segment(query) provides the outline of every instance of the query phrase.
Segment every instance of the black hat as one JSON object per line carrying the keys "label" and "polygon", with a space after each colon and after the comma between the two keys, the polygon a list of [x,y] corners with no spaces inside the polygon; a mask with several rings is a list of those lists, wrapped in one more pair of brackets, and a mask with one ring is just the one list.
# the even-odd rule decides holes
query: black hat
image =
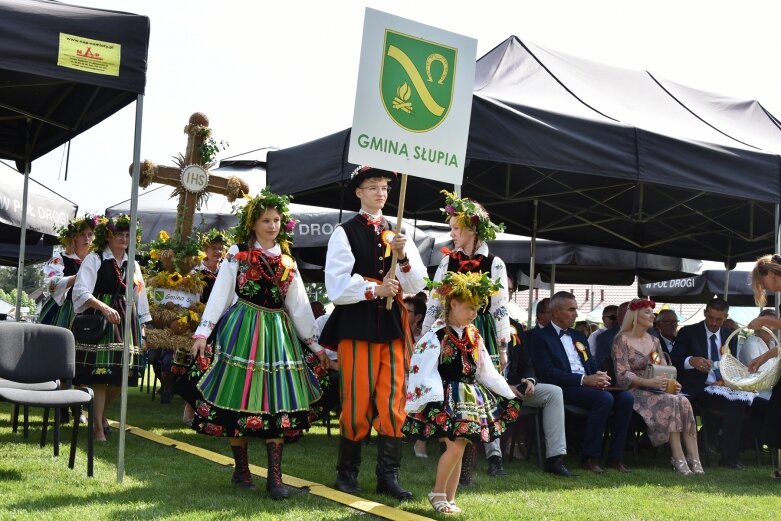
{"label": "black hat", "polygon": [[359,187],[362,182],[367,178],[384,177],[391,181],[395,180],[397,176],[396,173],[368,166],[360,166],[351,173],[351,177],[347,185],[348,189],[353,190]]}

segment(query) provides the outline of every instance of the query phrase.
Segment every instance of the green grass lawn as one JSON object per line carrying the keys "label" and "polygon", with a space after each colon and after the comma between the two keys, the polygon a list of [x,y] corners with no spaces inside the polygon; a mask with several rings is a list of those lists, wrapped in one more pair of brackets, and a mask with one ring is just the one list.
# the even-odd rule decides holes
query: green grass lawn
{"label": "green grass lawn", "polygon": [[[38,445],[40,417],[33,416],[30,440],[11,432],[8,404],[0,406],[0,519],[61,519],[91,521],[106,519],[192,519],[330,520],[369,519],[374,517],[305,492],[293,494],[288,502],[274,502],[266,498],[263,478],[257,478],[258,492],[239,491],[230,485],[231,468],[127,434],[124,483],[116,482],[117,432],[106,443],[96,444],[95,478],[86,478],[86,435],[82,432],[75,470],[67,469],[67,443],[63,444],[60,458],[53,458],[50,443],[42,450]],[[639,465],[631,465],[635,471],[629,475],[612,472],[599,476],[579,472],[579,477],[567,480],[540,472],[532,461],[506,463],[507,479],[488,478],[484,459],[479,460],[476,476],[477,485],[458,494],[457,500],[464,513],[455,517],[435,514],[424,498],[434,482],[437,448],[431,443],[428,460],[413,457],[411,445],[405,445],[401,482],[415,493],[417,499],[402,504],[374,493],[374,446],[365,447],[360,481],[364,498],[437,519],[522,520],[526,519],[651,520],[773,519],[781,509],[781,483],[769,479],[769,457],[764,454],[764,465],[737,472],[707,466],[705,477],[683,477],[669,470],[664,453],[642,453]],[[181,423],[182,400],[175,398],[173,405],[163,406],[135,387],[128,396],[128,424],[230,456],[228,442],[196,434]],[[331,486],[335,475],[336,429],[329,439],[320,423],[297,443],[285,446],[283,473]],[[265,451],[260,442],[250,442],[250,463],[265,467]],[[119,419],[118,400],[110,412],[111,419]],[[69,440],[70,427],[62,428],[63,440]],[[742,456],[744,463],[753,462],[753,452]],[[570,467],[575,467],[576,457],[570,457]]]}

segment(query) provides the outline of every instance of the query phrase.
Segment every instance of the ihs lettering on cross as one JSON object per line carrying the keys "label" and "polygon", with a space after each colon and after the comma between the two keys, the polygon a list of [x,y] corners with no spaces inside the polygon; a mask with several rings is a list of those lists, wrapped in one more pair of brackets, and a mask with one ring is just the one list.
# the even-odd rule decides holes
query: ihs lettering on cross
{"label": "ihs lettering on cross", "polygon": [[249,188],[246,182],[235,176],[222,177],[210,172],[209,169],[214,166],[213,157],[217,145],[212,138],[207,116],[197,111],[190,118],[184,130],[187,135],[187,144],[185,152],[173,158],[177,167],[160,166],[148,160],[144,160],[141,169],[140,187],[145,188],[154,182],[176,187],[170,197],[179,196],[177,211],[177,224],[173,234],[175,239],[187,239],[191,234],[195,211],[200,209],[211,193],[225,195],[231,203],[249,192]]}

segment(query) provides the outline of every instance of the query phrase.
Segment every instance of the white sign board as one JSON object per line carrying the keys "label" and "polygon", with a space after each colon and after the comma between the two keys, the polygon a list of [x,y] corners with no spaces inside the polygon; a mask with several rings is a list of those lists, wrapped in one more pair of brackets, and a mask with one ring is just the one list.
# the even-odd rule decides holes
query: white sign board
{"label": "white sign board", "polygon": [[348,159],[351,163],[366,165],[452,184],[462,184],[471,111],[477,41],[473,39],[382,12],[366,8],[359,74]]}
{"label": "white sign board", "polygon": [[154,288],[152,291],[152,300],[161,306],[169,302],[176,304],[185,308],[188,308],[195,303],[200,301],[199,295],[191,293],[165,288]]}

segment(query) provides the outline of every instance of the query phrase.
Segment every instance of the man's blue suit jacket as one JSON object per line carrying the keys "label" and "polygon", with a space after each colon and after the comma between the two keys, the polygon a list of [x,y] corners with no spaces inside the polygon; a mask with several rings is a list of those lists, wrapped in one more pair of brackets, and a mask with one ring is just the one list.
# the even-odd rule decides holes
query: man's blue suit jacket
{"label": "man's blue suit jacket", "polygon": [[[531,336],[533,343],[533,354],[535,370],[539,381],[563,387],[580,387],[582,376],[572,372],[567,354],[558,334],[551,323],[544,328],[537,330]],[[578,341],[586,348],[578,351],[587,375],[595,374],[597,369],[594,359],[589,353],[587,338],[575,329],[566,329],[575,345]]]}

